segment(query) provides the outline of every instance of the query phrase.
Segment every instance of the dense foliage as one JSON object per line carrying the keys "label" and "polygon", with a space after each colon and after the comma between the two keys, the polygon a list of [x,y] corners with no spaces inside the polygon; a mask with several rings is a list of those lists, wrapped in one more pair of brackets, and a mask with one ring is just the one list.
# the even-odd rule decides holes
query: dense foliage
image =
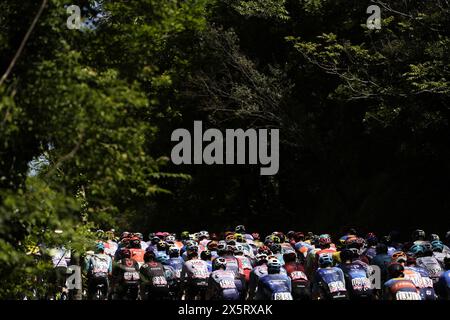
{"label": "dense foliage", "polygon": [[[450,9],[447,1],[436,1],[278,0],[213,0],[71,1],[63,0],[19,1],[6,0],[0,3],[0,155],[0,297],[16,297],[28,283],[15,281],[19,275],[39,272],[27,251],[27,244],[64,242],[70,239],[73,246],[82,251],[91,237],[91,227],[131,229],[143,232],[166,228],[180,230],[207,226],[221,229],[241,222],[267,231],[273,226],[302,229],[329,228],[331,232],[344,225],[351,224],[374,229],[396,228],[407,231],[417,225],[440,232],[439,221],[447,218],[450,207],[448,181],[450,177],[449,83]],[[222,128],[280,128],[280,170],[277,176],[259,176],[259,168],[252,166],[174,166],[169,162],[171,132],[178,127],[192,128],[193,120],[204,120],[204,126]],[[71,4],[82,7],[82,30],[68,30],[66,7]],[[382,14],[382,29],[368,30],[366,9],[371,4],[379,4]],[[56,227],[65,230],[63,238],[53,233]],[[34,19],[36,23],[27,36]]]}

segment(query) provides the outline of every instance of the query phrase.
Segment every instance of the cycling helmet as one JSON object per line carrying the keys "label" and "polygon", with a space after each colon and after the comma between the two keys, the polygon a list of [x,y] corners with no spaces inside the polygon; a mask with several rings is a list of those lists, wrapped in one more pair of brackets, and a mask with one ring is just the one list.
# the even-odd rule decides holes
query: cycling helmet
{"label": "cycling helmet", "polygon": [[432,241],[438,240],[439,242],[440,238],[438,234],[431,234],[430,237],[430,242],[434,242]]}
{"label": "cycling helmet", "polygon": [[432,250],[434,252],[442,252],[444,248],[444,244],[439,240],[435,240],[431,242]]}
{"label": "cycling helmet", "polygon": [[138,238],[139,240],[143,240],[143,234],[138,232],[139,233],[135,233],[134,236]]}
{"label": "cycling helmet", "polygon": [[404,268],[401,264],[397,263],[391,263],[388,267],[388,273],[390,277],[391,278],[395,278],[403,276]]}
{"label": "cycling helmet", "polygon": [[279,272],[281,268],[281,264],[279,260],[275,257],[270,257],[269,259],[268,257],[267,268],[269,273],[277,273]]}
{"label": "cycling helmet", "polygon": [[120,252],[120,255],[122,259],[129,258],[131,258],[131,251],[127,248],[122,248]]}
{"label": "cycling helmet", "polygon": [[272,242],[276,244],[280,244],[282,242],[280,237],[276,235],[274,235],[270,238],[272,238]]}
{"label": "cycling helmet", "polygon": [[251,234],[254,240],[260,240],[260,236],[259,233],[253,233]]}
{"label": "cycling helmet", "polygon": [[185,242],[185,244],[186,248],[190,246],[198,245],[197,244],[196,242],[192,240],[189,240]]}
{"label": "cycling helmet", "polygon": [[222,240],[218,242],[217,247],[217,251],[220,252],[225,252],[227,248],[227,245],[225,241]]}
{"label": "cycling helmet", "polygon": [[161,241],[158,242],[156,246],[158,251],[166,251],[169,247],[169,246],[166,242],[161,240]]}
{"label": "cycling helmet", "polygon": [[236,242],[243,243],[245,242],[245,239],[243,235],[239,233],[237,233],[236,232],[235,237]]}
{"label": "cycling helmet", "polygon": [[391,261],[394,262],[399,263],[408,261],[407,260],[407,255],[402,251],[396,251],[398,252],[394,252],[391,258]]}
{"label": "cycling helmet", "polygon": [[218,247],[218,242],[214,240],[212,240],[208,242],[206,246],[208,250],[213,251],[217,251]]}
{"label": "cycling helmet", "polygon": [[349,249],[343,249],[340,253],[340,258],[341,262],[352,261],[353,257],[354,257],[354,253]]}
{"label": "cycling helmet", "polygon": [[333,265],[333,258],[332,253],[324,253],[319,256],[319,265],[322,267],[324,267],[328,265],[330,266]]}
{"label": "cycling helmet", "polygon": [[426,235],[425,231],[421,230],[422,229],[418,229],[413,232],[413,240],[425,240],[426,236]]}
{"label": "cycling helmet", "polygon": [[235,228],[235,232],[238,233],[245,233],[246,231],[245,226],[243,225],[239,225]]}
{"label": "cycling helmet", "polygon": [[129,242],[130,248],[138,249],[141,249],[141,241],[136,237],[134,237],[130,239],[130,244]]}
{"label": "cycling helmet", "polygon": [[234,253],[237,255],[243,255],[244,253],[244,247],[239,243],[237,244],[236,244]]}
{"label": "cycling helmet", "polygon": [[234,241],[235,239],[235,235],[233,234],[228,234],[225,239],[225,240],[228,244],[230,241]]}
{"label": "cycling helmet", "polygon": [[319,245],[322,246],[330,245],[331,243],[331,238],[326,236],[325,237],[321,236],[319,238]]}
{"label": "cycling helmet", "polygon": [[167,236],[165,240],[167,243],[174,244],[176,240],[175,236],[171,235]]}
{"label": "cycling helmet", "polygon": [[169,246],[168,253],[170,257],[178,257],[180,253],[180,252],[179,248],[175,246],[171,246],[170,248]]}
{"label": "cycling helmet", "polygon": [[181,232],[180,236],[181,240],[189,240],[190,236],[189,238],[190,234],[189,231],[184,231],[182,232]]}
{"label": "cycling helmet", "polygon": [[295,241],[298,242],[303,241],[305,240],[305,236],[303,232],[296,232],[294,236]]}
{"label": "cycling helmet", "polygon": [[195,244],[191,244],[193,245],[189,245],[186,249],[187,252],[194,252],[198,253],[198,246]]}
{"label": "cycling helmet", "polygon": [[221,269],[226,269],[226,265],[227,265],[226,259],[222,257],[217,257],[219,258],[214,259],[213,264],[213,269],[216,270],[223,268]]}
{"label": "cycling helmet", "polygon": [[197,238],[200,240],[205,239],[209,239],[209,235],[208,231],[200,231],[198,234]]}
{"label": "cycling helmet", "polygon": [[169,256],[166,254],[158,254],[158,255],[156,260],[162,264],[165,265],[167,264],[169,260]]}
{"label": "cycling helmet", "polygon": [[288,239],[294,238],[295,232],[296,231],[291,230],[289,231],[288,231],[286,235]]}
{"label": "cycling helmet", "polygon": [[263,253],[257,253],[256,256],[256,261],[259,262],[267,262],[268,256],[267,254]]}
{"label": "cycling helmet", "polygon": [[159,237],[155,236],[151,239],[151,244],[153,245],[157,245],[161,240]]}
{"label": "cycling helmet", "polygon": [[259,253],[263,253],[267,255],[273,254],[272,253],[268,246],[262,245],[264,246],[259,247],[257,251]]}
{"label": "cycling helmet", "polygon": [[297,258],[297,255],[295,251],[293,250],[286,250],[283,254],[283,258],[284,262],[295,262]]}
{"label": "cycling helmet", "polygon": [[144,261],[146,262],[151,261],[155,261],[156,259],[155,253],[153,251],[149,250],[144,253]]}
{"label": "cycling helmet", "polygon": [[104,251],[105,247],[103,242],[97,242],[96,245],[96,250],[99,251]]}
{"label": "cycling helmet", "polygon": [[236,246],[235,245],[231,245],[229,243],[226,247],[226,249],[229,253],[234,254],[236,250]]}
{"label": "cycling helmet", "polygon": [[209,250],[205,250],[201,252],[200,257],[201,259],[206,261],[207,260],[211,260],[212,256],[210,251]]}
{"label": "cycling helmet", "polygon": [[280,253],[282,248],[281,249],[281,245],[277,243],[275,243],[271,245],[270,248],[271,252],[274,254]]}
{"label": "cycling helmet", "polygon": [[415,244],[410,247],[409,251],[414,257],[418,257],[423,255],[425,252],[425,250],[423,246],[419,244]]}
{"label": "cycling helmet", "polygon": [[130,235],[130,233],[126,231],[122,233],[120,238],[123,239],[128,238]]}

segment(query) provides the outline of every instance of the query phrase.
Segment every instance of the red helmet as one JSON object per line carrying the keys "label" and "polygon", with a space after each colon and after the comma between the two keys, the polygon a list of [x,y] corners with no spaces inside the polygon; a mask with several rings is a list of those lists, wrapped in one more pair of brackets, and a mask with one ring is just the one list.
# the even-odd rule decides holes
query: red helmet
{"label": "red helmet", "polygon": [[331,238],[327,237],[321,237],[319,240],[319,245],[327,245],[331,244]]}
{"label": "red helmet", "polygon": [[259,240],[260,238],[260,237],[259,233],[255,233],[257,232],[251,234],[254,240]]}
{"label": "red helmet", "polygon": [[268,246],[262,245],[264,246],[259,247],[258,249],[258,253],[263,253],[267,255],[273,254],[272,253]]}

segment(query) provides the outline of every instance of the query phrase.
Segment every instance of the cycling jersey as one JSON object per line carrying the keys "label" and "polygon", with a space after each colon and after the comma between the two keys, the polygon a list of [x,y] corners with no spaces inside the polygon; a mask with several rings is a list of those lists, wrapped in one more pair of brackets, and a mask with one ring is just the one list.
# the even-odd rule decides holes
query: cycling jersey
{"label": "cycling jersey", "polygon": [[313,291],[314,295],[324,299],[330,300],[337,299],[347,299],[348,295],[347,290],[345,284],[345,277],[343,272],[340,268],[334,267],[329,267],[325,268],[320,268],[316,271],[315,276],[313,287]]}
{"label": "cycling jersey", "polygon": [[[422,298],[422,300],[436,300],[436,296],[432,279],[430,278],[427,270],[421,267],[416,266],[412,267],[405,267],[404,275],[416,285],[416,288],[418,288]],[[418,276],[414,277],[414,278],[408,275],[413,270]]]}
{"label": "cycling jersey", "polygon": [[205,261],[198,259],[192,259],[185,262],[182,269],[181,276],[181,281],[183,288],[186,288],[186,299],[191,300],[195,298],[199,294],[204,296],[208,283],[209,273],[207,264]]}
{"label": "cycling jersey", "polygon": [[139,264],[133,259],[126,258],[118,261],[115,265],[114,263],[112,271],[112,275],[114,290],[114,297],[120,299],[130,299],[134,300],[138,297],[140,275],[139,272]]}
{"label": "cycling jersey", "polygon": [[257,285],[260,278],[266,275],[267,275],[267,266],[268,265],[264,264],[262,265],[254,267],[250,273],[248,289],[249,297],[250,300],[254,299],[255,294],[257,289]]}
{"label": "cycling jersey", "polygon": [[174,270],[176,278],[179,279],[180,279],[183,266],[184,262],[182,258],[180,257],[171,257],[173,258],[169,258],[167,262],[167,265],[171,266]]}
{"label": "cycling jersey", "polygon": [[235,280],[235,276],[233,272],[224,270],[216,270],[211,273],[209,278],[208,285],[207,299],[216,300],[237,300],[240,298],[240,294],[236,286]]}
{"label": "cycling jersey", "polygon": [[129,249],[131,254],[131,258],[136,261],[139,265],[140,268],[144,263],[144,258],[145,250],[143,249],[135,248],[131,248],[133,249]]}
{"label": "cycling jersey", "polygon": [[293,300],[309,299],[310,295],[309,293],[310,289],[310,284],[305,272],[303,265],[299,263],[295,262],[287,262],[283,267],[287,274],[291,280]]}
{"label": "cycling jersey", "polygon": [[90,257],[88,263],[88,275],[99,276],[108,276],[106,275],[112,272],[112,260],[110,256],[106,254],[95,254],[91,256]]}
{"label": "cycling jersey", "polygon": [[350,263],[343,263],[337,266],[344,272],[346,288],[349,294],[350,298],[357,299],[371,299],[373,296],[373,291],[372,286],[367,269],[360,263],[354,262]]}
{"label": "cycling jersey", "polygon": [[416,259],[416,265],[425,269],[428,271],[430,277],[433,281],[433,283],[436,283],[439,279],[440,275],[442,274],[443,270],[440,264],[436,258],[432,256],[427,256],[425,257],[421,257]]}
{"label": "cycling jersey", "polygon": [[391,300],[421,300],[421,296],[419,292],[413,282],[404,278],[394,278],[389,280],[384,284],[384,288],[385,292],[384,295],[386,299]]}
{"label": "cycling jersey", "polygon": [[257,287],[257,291],[255,297],[256,300],[293,300],[291,292],[292,288],[290,278],[284,274],[279,273],[277,274],[268,274],[260,278]]}
{"label": "cycling jersey", "polygon": [[143,264],[140,268],[140,278],[142,291],[144,299],[148,299],[163,298],[168,296],[169,292],[169,285],[166,277],[166,273],[164,268],[162,264],[158,262],[149,262]]}
{"label": "cycling jersey", "polygon": [[241,256],[240,255],[236,256],[236,258],[238,260],[239,272],[240,274],[244,276],[245,280],[248,282],[250,279],[250,273],[253,268],[251,262],[249,258],[245,256]]}

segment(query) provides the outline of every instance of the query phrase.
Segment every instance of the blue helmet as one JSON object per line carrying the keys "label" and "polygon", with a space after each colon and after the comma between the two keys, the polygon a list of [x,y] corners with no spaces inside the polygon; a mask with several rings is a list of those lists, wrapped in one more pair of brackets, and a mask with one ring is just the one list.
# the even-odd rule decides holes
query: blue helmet
{"label": "blue helmet", "polygon": [[444,244],[439,240],[435,240],[431,242],[432,250],[435,252],[442,252],[444,248]]}
{"label": "blue helmet", "polygon": [[320,266],[325,265],[333,265],[333,257],[331,253],[324,253],[319,256],[319,264]]}
{"label": "blue helmet", "polygon": [[96,246],[96,250],[101,251],[103,251],[105,249],[104,244],[103,242],[97,242]]}
{"label": "blue helmet", "polygon": [[416,256],[420,254],[424,254],[425,250],[424,246],[423,246],[419,244],[414,244],[414,245],[410,247],[409,251],[412,255]]}
{"label": "blue helmet", "polygon": [[166,254],[161,252],[157,252],[156,256],[156,260],[161,263],[163,264],[167,264],[169,260],[169,256]]}

